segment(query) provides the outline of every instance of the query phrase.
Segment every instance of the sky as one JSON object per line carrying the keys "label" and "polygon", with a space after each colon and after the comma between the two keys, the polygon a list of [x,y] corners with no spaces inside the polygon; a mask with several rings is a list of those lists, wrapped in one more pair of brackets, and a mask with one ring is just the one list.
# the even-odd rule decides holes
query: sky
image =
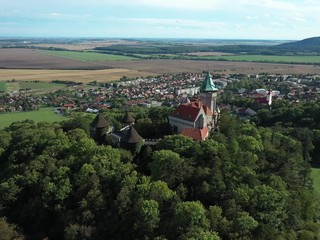
{"label": "sky", "polygon": [[217,39],[254,39],[287,40],[299,40],[310,37],[320,36],[320,0],[315,0],[0,0],[0,37],[77,37],[126,38],[194,38]]}

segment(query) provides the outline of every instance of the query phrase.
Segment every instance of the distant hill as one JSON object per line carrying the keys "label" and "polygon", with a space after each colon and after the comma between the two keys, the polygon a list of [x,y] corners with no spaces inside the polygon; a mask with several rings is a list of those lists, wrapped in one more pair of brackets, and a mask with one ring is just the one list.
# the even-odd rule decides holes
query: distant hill
{"label": "distant hill", "polygon": [[310,53],[315,52],[320,52],[320,37],[314,37],[310,38],[304,39],[300,41],[291,42],[277,45],[272,47],[274,49],[280,49],[284,51],[301,52],[306,52]]}

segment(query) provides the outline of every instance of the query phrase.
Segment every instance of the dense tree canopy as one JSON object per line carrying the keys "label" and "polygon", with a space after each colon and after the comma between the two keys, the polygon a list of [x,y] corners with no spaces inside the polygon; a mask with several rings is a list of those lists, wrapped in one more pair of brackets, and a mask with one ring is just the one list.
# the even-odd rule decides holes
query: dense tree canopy
{"label": "dense tree canopy", "polygon": [[[220,121],[220,132],[214,134],[205,142],[194,142],[189,138],[178,135],[165,136],[155,147],[144,147],[140,153],[134,156],[123,150],[106,145],[97,145],[88,135],[87,129],[82,129],[82,124],[76,126],[69,123],[54,124],[26,122],[15,123],[0,132],[0,230],[9,237],[3,239],[58,239],[200,239],[315,239],[319,234],[319,228],[317,211],[318,203],[314,195],[310,178],[310,160],[314,146],[307,132],[297,130],[287,132],[275,127],[257,127],[253,124],[235,119],[227,115],[222,115]],[[160,126],[167,121],[153,109],[149,115],[142,115],[138,124],[157,124]],[[320,133],[314,132],[319,138]]]}

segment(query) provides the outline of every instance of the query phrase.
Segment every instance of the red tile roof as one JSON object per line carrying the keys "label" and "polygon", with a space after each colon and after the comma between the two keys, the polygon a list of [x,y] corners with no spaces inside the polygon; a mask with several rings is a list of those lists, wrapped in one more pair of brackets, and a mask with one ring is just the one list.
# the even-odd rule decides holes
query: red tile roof
{"label": "red tile roof", "polygon": [[257,98],[256,97],[255,102],[260,103],[268,103],[268,101],[267,97],[263,97],[261,98]]}
{"label": "red tile roof", "polygon": [[201,141],[205,140],[207,138],[208,134],[209,131],[207,127],[205,127],[201,129],[187,128],[183,129],[181,133],[181,134],[185,136],[190,137],[194,140]]}
{"label": "red tile roof", "polygon": [[203,108],[206,115],[209,116],[213,115],[212,111],[210,109],[208,106],[204,105]]}
{"label": "red tile roof", "polygon": [[195,121],[197,116],[198,116],[200,109],[200,108],[191,107],[184,104],[182,104],[170,115],[172,116],[183,119],[189,121]]}
{"label": "red tile roof", "polygon": [[176,109],[171,115],[171,116],[183,119],[189,121],[195,121],[198,115],[199,115],[199,111],[203,108],[206,115],[212,115],[212,112],[209,107],[205,106],[203,102],[198,100],[197,101],[186,103],[179,105]]}
{"label": "red tile roof", "polygon": [[64,104],[63,107],[65,107],[70,108],[68,107],[73,108],[75,107],[75,104]]}

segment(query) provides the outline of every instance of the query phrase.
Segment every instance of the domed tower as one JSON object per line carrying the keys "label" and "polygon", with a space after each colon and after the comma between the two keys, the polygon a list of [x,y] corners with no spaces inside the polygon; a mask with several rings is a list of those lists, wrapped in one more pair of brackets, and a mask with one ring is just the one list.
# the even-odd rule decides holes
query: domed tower
{"label": "domed tower", "polygon": [[213,113],[217,112],[217,108],[216,104],[217,96],[218,89],[215,86],[212,79],[212,76],[209,71],[208,72],[200,88],[200,100],[208,107],[209,107],[212,112]]}

